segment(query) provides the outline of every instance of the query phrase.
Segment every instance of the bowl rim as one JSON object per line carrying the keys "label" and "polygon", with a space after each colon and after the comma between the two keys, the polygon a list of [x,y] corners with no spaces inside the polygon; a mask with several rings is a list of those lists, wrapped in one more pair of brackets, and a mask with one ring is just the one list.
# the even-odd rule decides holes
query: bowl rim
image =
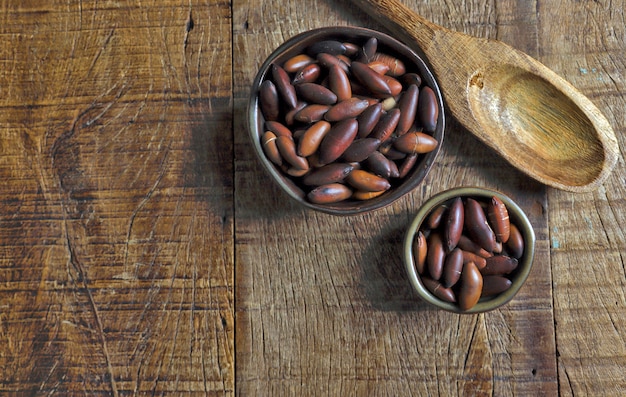
{"label": "bowl rim", "polygon": [[[429,65],[419,53],[401,41],[383,32],[363,27],[349,26],[330,26],[317,28],[301,32],[288,39],[273,51],[265,60],[259,68],[252,84],[246,110],[248,136],[252,141],[256,156],[260,161],[263,167],[270,175],[272,180],[291,198],[307,208],[335,215],[354,215],[380,209],[390,205],[411,191],[425,179],[438,157],[444,142],[446,123],[446,112],[442,93],[438,83]],[[344,37],[353,35],[358,39],[375,36],[383,46],[388,47],[396,46],[402,49],[399,54],[404,58],[410,59],[427,85],[435,92],[439,109],[439,115],[436,129],[432,136],[439,136],[437,148],[431,152],[425,154],[420,166],[413,169],[410,175],[416,174],[417,182],[407,184],[409,177],[392,190],[376,198],[362,201],[353,201],[331,204],[317,204],[309,202],[305,197],[306,193],[292,180],[284,175],[264,154],[260,141],[260,131],[258,119],[262,117],[258,103],[258,94],[260,85],[268,73],[272,64],[278,59],[285,58],[284,54],[296,50],[302,46],[301,41],[310,41],[314,38]]]}
{"label": "bowl rim", "polygon": [[[499,191],[488,188],[473,186],[451,188],[436,194],[421,205],[406,232],[403,245],[405,269],[408,275],[410,283],[421,299],[440,309],[459,314],[471,314],[487,312],[498,308],[509,302],[519,291],[527,279],[532,268],[534,259],[536,238],[532,224],[525,213],[514,200]],[[414,266],[413,243],[414,237],[428,214],[437,206],[457,196],[487,198],[495,196],[502,200],[506,206],[512,222],[517,225],[525,241],[524,253],[516,270],[516,277],[512,280],[512,284],[508,290],[492,298],[481,299],[475,306],[468,310],[462,310],[455,304],[443,301],[434,296],[423,284]]]}

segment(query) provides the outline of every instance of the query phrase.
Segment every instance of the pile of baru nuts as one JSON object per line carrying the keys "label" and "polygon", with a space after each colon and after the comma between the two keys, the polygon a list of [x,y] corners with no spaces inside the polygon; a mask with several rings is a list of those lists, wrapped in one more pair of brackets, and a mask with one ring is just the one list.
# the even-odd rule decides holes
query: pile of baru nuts
{"label": "pile of baru nuts", "polygon": [[439,113],[438,101],[432,88],[422,84],[422,77],[415,71],[408,70],[404,62],[388,52],[380,51],[377,38],[372,37],[360,43],[329,39],[316,42],[281,64],[273,63],[259,88],[258,101],[265,121],[261,144],[267,157],[304,190],[309,201],[316,204],[326,204],[349,200],[365,200],[377,197],[402,182],[418,161],[420,155],[434,150],[440,143],[431,135],[435,130]]}
{"label": "pile of baru nuts", "polygon": [[512,284],[511,278],[524,252],[524,239],[517,226],[510,221],[508,210],[500,198],[494,196],[489,199],[484,198],[458,197],[450,199],[436,207],[426,217],[415,236],[413,242],[414,265],[424,286],[434,295],[441,300],[455,304],[462,310],[469,310],[483,297],[493,297],[507,290]]}

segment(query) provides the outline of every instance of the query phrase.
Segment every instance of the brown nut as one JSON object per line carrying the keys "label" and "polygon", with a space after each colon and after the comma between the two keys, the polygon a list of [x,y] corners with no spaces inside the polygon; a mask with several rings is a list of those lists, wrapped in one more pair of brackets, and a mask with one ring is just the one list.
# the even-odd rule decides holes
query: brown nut
{"label": "brown nut", "polygon": [[431,132],[435,131],[439,112],[439,108],[434,91],[430,87],[426,86],[420,90],[418,105],[418,116],[421,124],[424,129],[424,131]]}
{"label": "brown nut", "polygon": [[363,139],[358,139],[354,140],[352,144],[347,148],[343,155],[344,160],[351,162],[359,162],[363,161],[369,157],[376,150],[380,144],[380,140],[373,138],[365,138]]}
{"label": "brown nut", "polygon": [[298,72],[297,72],[292,81],[292,84],[295,85],[302,83],[309,82],[313,82],[317,80],[321,74],[321,69],[320,64],[314,63],[309,65],[308,65],[303,68]]}
{"label": "brown nut", "polygon": [[272,75],[272,79],[275,85],[280,96],[288,106],[292,108],[296,107],[297,103],[297,95],[294,86],[291,84],[289,76],[285,70],[279,65],[273,64],[271,70]]}
{"label": "brown nut", "polygon": [[270,131],[266,131],[262,138],[262,143],[263,149],[268,158],[276,165],[281,166],[283,162],[276,143],[276,135]]}
{"label": "brown nut", "polygon": [[392,91],[384,78],[364,63],[354,61],[351,65],[350,70],[358,81],[361,84],[374,94],[390,96]]}
{"label": "brown nut", "polygon": [[368,136],[372,131],[379,121],[383,114],[382,109],[382,104],[377,102],[377,103],[368,106],[357,118],[359,124],[358,135],[359,138],[364,138]]}
{"label": "brown nut", "polygon": [[496,242],[495,235],[491,229],[486,219],[486,216],[483,209],[479,203],[472,198],[467,198],[465,205],[465,227],[468,232],[470,238],[487,251],[493,252],[495,247]]}
{"label": "brown nut", "polygon": [[277,146],[282,158],[290,164],[295,168],[301,170],[309,170],[309,165],[307,159],[303,157],[297,155],[295,143],[291,137],[287,136],[278,136],[276,140]]}
{"label": "brown nut", "polygon": [[[369,102],[365,100],[354,97],[338,103],[333,106],[325,113],[324,117],[327,121],[334,122],[357,117],[369,106]],[[358,124],[357,126],[357,132],[358,130]]]}
{"label": "brown nut", "polygon": [[503,255],[495,255],[491,257],[486,259],[486,266],[479,271],[484,275],[505,275],[509,274],[516,269],[518,264],[518,259],[514,258]]}
{"label": "brown nut", "polygon": [[427,289],[434,295],[438,298],[447,302],[456,303],[456,298],[454,292],[450,288],[446,288],[439,282],[428,277],[422,277],[422,282]]}
{"label": "brown nut", "polygon": [[332,162],[339,158],[355,139],[358,129],[358,122],[354,119],[347,119],[334,124],[321,142],[319,150],[319,161],[323,164],[327,164]]}
{"label": "brown nut", "polygon": [[409,131],[409,130],[413,125],[416,116],[419,92],[419,89],[417,85],[411,84],[401,97],[398,103],[398,108],[400,109],[401,115],[396,130],[396,135],[402,135]]}
{"label": "brown nut", "polygon": [[295,113],[294,118],[298,121],[305,123],[313,123],[322,120],[330,108],[330,105],[310,104],[312,105],[307,105]]}
{"label": "brown nut", "polygon": [[457,245],[460,239],[463,230],[464,222],[464,205],[461,197],[458,197],[453,200],[447,212],[446,220],[446,224],[444,228],[444,234],[443,238],[445,248],[449,252],[453,250]]}
{"label": "brown nut", "polygon": [[388,180],[373,174],[364,170],[354,169],[346,178],[346,182],[351,186],[358,190],[363,191],[375,192],[388,190],[391,186]]}
{"label": "brown nut", "polygon": [[447,288],[454,286],[460,278],[464,264],[463,261],[463,253],[459,248],[455,248],[446,256],[443,267],[443,280],[442,285]]}
{"label": "brown nut", "polygon": [[487,251],[469,238],[466,235],[462,234],[459,239],[458,243],[458,247],[465,251],[471,252],[484,258],[489,258],[487,257],[493,256],[493,253]]}
{"label": "brown nut", "polygon": [[407,156],[403,161],[400,167],[399,168],[399,178],[405,178],[417,162],[418,156],[416,153],[412,153]]}
{"label": "brown nut", "polygon": [[355,167],[349,163],[333,163],[315,169],[305,176],[302,181],[306,185],[318,186],[341,182],[350,174]]}
{"label": "brown nut", "polygon": [[400,119],[401,114],[399,108],[394,108],[384,115],[381,118],[372,131],[368,136],[379,139],[381,142],[386,140],[392,135],[396,128]]}
{"label": "brown nut", "polygon": [[509,289],[512,284],[511,280],[503,276],[495,275],[483,275],[483,287],[481,297],[489,297],[497,295],[502,293]]}
{"label": "brown nut", "polygon": [[305,67],[315,62],[313,58],[305,54],[299,54],[292,57],[286,61],[283,65],[284,70],[289,73],[294,73],[299,71]]}
{"label": "brown nut", "polygon": [[372,58],[373,61],[379,61],[384,63],[388,65],[389,69],[388,74],[395,77],[404,75],[406,72],[406,67],[404,63],[399,59],[384,53],[380,52],[375,54]]}
{"label": "brown nut", "polygon": [[524,239],[522,235],[516,225],[511,223],[510,226],[510,236],[506,244],[507,249],[511,256],[518,259],[521,258],[524,252],[524,245],[525,247]]}
{"label": "brown nut", "polygon": [[463,266],[461,278],[461,282],[458,297],[459,306],[461,310],[469,310],[477,303],[481,295],[483,284],[483,279],[481,274],[476,266],[472,261]]}
{"label": "brown nut", "polygon": [[430,152],[436,148],[439,142],[431,136],[421,132],[415,131],[410,131],[394,140],[394,148],[408,154],[413,153],[421,154]]}
{"label": "brown nut", "polygon": [[302,83],[295,85],[295,88],[299,98],[311,104],[332,105],[337,102],[337,96],[334,92],[327,88],[319,84],[315,83]]}
{"label": "brown nut", "polygon": [[510,223],[508,211],[504,203],[498,197],[494,196],[488,203],[487,212],[488,219],[495,234],[497,241],[504,243],[508,241],[510,234]]}
{"label": "brown nut", "polygon": [[441,236],[438,232],[434,232],[429,235],[427,243],[428,247],[427,260],[427,264],[428,272],[431,278],[438,281],[442,277],[443,267],[446,255]]}
{"label": "brown nut", "polygon": [[327,204],[339,202],[350,198],[352,194],[352,190],[348,187],[342,184],[336,183],[329,184],[317,187],[310,191],[307,195],[308,200],[313,203],[320,204]]}
{"label": "brown nut", "polygon": [[413,241],[413,253],[415,260],[415,264],[416,270],[420,275],[424,274],[426,266],[427,248],[427,241],[425,236],[423,232],[419,230]]}
{"label": "brown nut", "polygon": [[342,68],[337,65],[333,65],[329,71],[328,80],[329,88],[335,93],[338,102],[350,99],[352,95],[351,87],[349,78],[346,72]]}
{"label": "brown nut", "polygon": [[311,155],[317,151],[323,139],[330,130],[331,125],[328,121],[320,120],[307,129],[299,141],[298,146],[298,154],[303,157],[307,157]]}
{"label": "brown nut", "polygon": [[280,113],[280,102],[277,90],[275,85],[270,80],[266,80],[260,85],[259,92],[259,104],[262,112],[266,120],[278,120]]}
{"label": "brown nut", "polygon": [[391,178],[395,178],[399,177],[399,172],[396,164],[381,153],[375,150],[365,161],[367,168],[375,174],[387,179]]}
{"label": "brown nut", "polygon": [[377,197],[385,193],[386,189],[381,191],[355,191],[352,196],[352,198],[359,200],[369,200]]}

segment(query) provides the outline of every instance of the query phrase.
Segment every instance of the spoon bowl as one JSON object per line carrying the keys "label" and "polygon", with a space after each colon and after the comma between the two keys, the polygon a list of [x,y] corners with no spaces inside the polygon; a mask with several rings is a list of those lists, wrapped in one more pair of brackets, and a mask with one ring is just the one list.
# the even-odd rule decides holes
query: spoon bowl
{"label": "spoon bowl", "polygon": [[500,41],[474,37],[447,29],[426,20],[397,0],[352,0],[416,51],[425,55],[439,83],[449,113],[481,141],[496,151],[512,165],[531,177],[549,186],[573,192],[582,192],[596,189],[609,175],[617,161],[619,150],[614,132],[608,121],[592,102],[569,83],[540,62]]}

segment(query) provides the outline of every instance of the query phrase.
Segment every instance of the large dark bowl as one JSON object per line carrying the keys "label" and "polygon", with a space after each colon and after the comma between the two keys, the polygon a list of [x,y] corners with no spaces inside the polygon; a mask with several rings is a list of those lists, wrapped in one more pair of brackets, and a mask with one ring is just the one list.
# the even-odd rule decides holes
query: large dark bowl
{"label": "large dark bowl", "polygon": [[[392,203],[412,190],[421,183],[431,168],[443,143],[445,124],[444,108],[439,86],[423,60],[411,49],[397,40],[381,32],[359,27],[327,27],[309,31],[299,34],[285,42],[272,53],[261,66],[252,85],[248,106],[248,122],[250,141],[263,167],[287,194],[305,207],[336,215],[351,215],[379,209]],[[258,96],[260,84],[271,75],[271,65],[275,63],[280,65],[293,56],[304,52],[311,44],[322,40],[333,39],[357,43],[363,43],[371,37],[377,37],[379,49],[397,57],[405,62],[408,71],[413,71],[420,74],[424,83],[434,90],[439,106],[439,114],[436,129],[432,135],[439,143],[438,147],[430,153],[420,155],[420,159],[409,174],[404,179],[382,195],[373,199],[362,201],[352,199],[337,203],[321,205],[309,202],[303,189],[294,179],[284,173],[267,158],[262,148],[261,137],[265,131],[264,126],[265,121],[259,106]]]}

